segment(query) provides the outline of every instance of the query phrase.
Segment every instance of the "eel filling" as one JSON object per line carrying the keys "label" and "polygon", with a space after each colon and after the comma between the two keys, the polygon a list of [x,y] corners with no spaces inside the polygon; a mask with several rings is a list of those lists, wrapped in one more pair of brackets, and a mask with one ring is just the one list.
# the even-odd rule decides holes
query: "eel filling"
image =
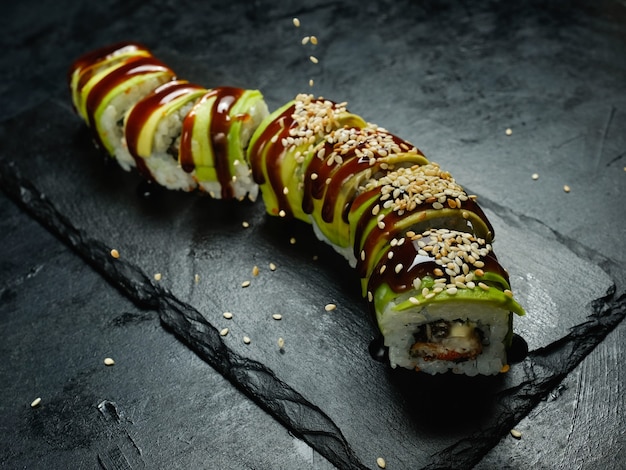
{"label": "eel filling", "polygon": [[427,361],[437,360],[459,362],[475,359],[482,351],[486,340],[482,331],[472,322],[458,319],[451,321],[441,320],[421,325],[413,335],[415,341],[410,348],[410,356],[415,357],[420,357]]}

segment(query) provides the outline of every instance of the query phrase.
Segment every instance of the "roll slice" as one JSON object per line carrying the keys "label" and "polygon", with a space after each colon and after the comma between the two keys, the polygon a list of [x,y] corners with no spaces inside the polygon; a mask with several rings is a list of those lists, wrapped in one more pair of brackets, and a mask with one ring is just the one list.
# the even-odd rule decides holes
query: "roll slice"
{"label": "roll slice", "polygon": [[375,319],[388,349],[391,366],[409,368],[433,374],[449,371],[470,375],[490,375],[499,373],[507,363],[506,352],[512,337],[512,314],[524,315],[524,310],[513,297],[507,273],[499,263],[489,243],[466,232],[444,229],[432,229],[419,234],[411,232],[392,240],[368,281],[368,298],[372,305]]}

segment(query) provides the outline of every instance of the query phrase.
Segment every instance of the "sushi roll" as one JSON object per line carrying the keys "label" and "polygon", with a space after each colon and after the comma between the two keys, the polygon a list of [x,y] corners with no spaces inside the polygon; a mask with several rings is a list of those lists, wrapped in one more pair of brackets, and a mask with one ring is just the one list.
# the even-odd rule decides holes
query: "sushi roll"
{"label": "sushi roll", "polygon": [[148,49],[137,43],[118,43],[84,55],[74,62],[70,68],[69,81],[74,109],[93,130],[97,144],[117,160],[123,169],[136,168],[144,176],[169,189],[188,191],[199,189],[217,198],[256,199],[259,187],[254,183],[245,158],[245,150],[252,134],[269,112],[260,91],[232,87],[206,88],[178,78],[172,70],[152,56]]}
{"label": "sushi roll", "polygon": [[414,145],[347,111],[346,106],[309,95],[298,95],[296,99],[270,115],[255,132],[247,151],[255,180],[259,184],[268,213],[310,222],[317,236],[344,256],[357,271],[375,323],[387,348],[390,366],[417,370],[432,374],[450,371],[468,375],[500,373],[507,365],[506,350],[512,338],[512,315],[525,313],[513,297],[507,274],[493,253],[494,230],[473,196],[466,193],[450,174],[428,159]]}
{"label": "sushi roll", "polygon": [[152,56],[149,50],[142,45],[135,43],[117,43],[86,54],[75,61],[70,68],[69,79],[73,105],[76,112],[93,130],[96,143],[104,150],[116,159],[120,166],[128,171],[136,165],[133,159],[126,150],[124,138],[123,120],[125,115],[130,108],[157,87],[175,78],[174,71]]}

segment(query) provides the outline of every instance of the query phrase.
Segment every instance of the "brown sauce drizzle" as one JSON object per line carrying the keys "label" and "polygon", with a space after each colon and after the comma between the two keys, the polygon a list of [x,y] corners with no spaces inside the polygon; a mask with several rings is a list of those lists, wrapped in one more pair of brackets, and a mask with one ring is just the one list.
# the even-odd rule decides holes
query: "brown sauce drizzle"
{"label": "brown sauce drizzle", "polygon": [[[267,172],[269,184],[273,191],[277,200],[277,213],[283,209],[285,217],[292,217],[293,213],[286,196],[283,192],[284,185],[281,174],[281,166],[285,153],[288,149],[283,146],[282,139],[288,137],[290,128],[295,125],[295,120],[293,116],[295,109],[295,104],[293,104],[271,122],[263,131],[251,148],[249,154],[249,163],[251,167],[254,181],[258,184],[267,184],[263,171],[264,167]],[[272,142],[273,137],[276,137],[276,141]]]}
{"label": "brown sauce drizzle", "polygon": [[[390,287],[393,292],[400,293],[413,289],[413,281],[416,277],[422,279],[427,276],[438,278],[433,272],[436,268],[445,269],[436,263],[433,257],[427,256],[423,256],[418,253],[419,247],[416,241],[407,240],[400,246],[392,247],[394,254],[393,261],[391,261],[385,255],[374,269],[370,277],[368,284],[368,289],[373,292],[381,285],[386,284]],[[487,256],[480,258],[484,263],[483,272],[489,272],[496,273],[503,277],[508,283],[509,279],[508,274],[499,263],[494,253],[490,252]],[[391,265],[396,265],[400,259],[405,267],[397,274]],[[388,264],[387,268],[380,274],[381,269],[384,264]]]}
{"label": "brown sauce drizzle", "polygon": [[[232,175],[230,169],[228,146],[228,136],[233,119],[238,120],[245,120],[250,118],[246,113],[231,118],[230,111],[235,102],[241,97],[245,90],[232,87],[219,87],[211,90],[202,97],[197,105],[201,104],[210,99],[215,98],[211,111],[210,122],[210,127],[205,131],[209,133],[209,141],[212,147],[216,174],[221,187],[221,196],[225,199],[233,197]],[[195,108],[184,118],[179,153],[179,159],[182,169],[189,173],[195,169],[195,165],[192,151],[193,129],[196,115]]]}
{"label": "brown sauce drizzle", "polygon": [[112,56],[116,53],[125,49],[129,52],[137,52],[141,51],[150,54],[149,50],[144,46],[138,43],[128,42],[121,42],[103,47],[87,53],[81,56],[72,63],[68,73],[68,82],[71,86],[71,80],[72,76],[76,70],[80,70],[80,75],[77,88],[80,91],[93,75],[99,64]]}
{"label": "brown sauce drizzle", "polygon": [[125,124],[125,136],[129,152],[137,163],[138,167],[141,172],[140,162],[144,159],[138,153],[137,149],[140,135],[142,130],[150,116],[160,107],[165,105],[184,94],[204,89],[202,87],[183,81],[176,80],[168,82],[158,87],[143,99],[136,103],[127,116]]}
{"label": "brown sauce drizzle", "polygon": [[[431,204],[423,203],[410,212],[400,215],[395,211],[388,212],[382,220],[385,226],[382,230],[378,225],[374,226],[369,233],[364,233],[372,219],[372,210],[378,204],[382,206],[381,198],[376,198],[363,213],[355,226],[354,247],[354,254],[357,260],[357,270],[361,278],[367,277],[367,267],[374,248],[378,245],[381,239],[391,240],[402,232],[410,230],[410,226],[399,229],[394,227],[405,217],[415,214],[423,214],[420,220],[426,220],[429,215],[439,216],[439,210],[433,209]],[[489,232],[493,234],[493,229],[485,214],[475,201],[471,198],[463,203],[463,207],[455,210],[461,219],[463,212],[473,213],[481,219],[488,228]],[[350,211],[355,211],[378,192],[380,188],[375,188],[360,195],[352,206]],[[469,222],[466,231],[479,236],[483,234],[477,234]],[[364,251],[364,256],[360,253]]]}
{"label": "brown sauce drizzle", "polygon": [[[135,57],[125,64],[111,71],[91,89],[86,99],[86,108],[89,121],[89,126],[94,129],[96,128],[95,115],[95,111],[102,101],[115,87],[137,75],[148,74],[158,72],[169,73],[173,79],[174,73],[168,67],[156,59],[149,57]],[[101,138],[97,137],[100,144],[102,145]]]}

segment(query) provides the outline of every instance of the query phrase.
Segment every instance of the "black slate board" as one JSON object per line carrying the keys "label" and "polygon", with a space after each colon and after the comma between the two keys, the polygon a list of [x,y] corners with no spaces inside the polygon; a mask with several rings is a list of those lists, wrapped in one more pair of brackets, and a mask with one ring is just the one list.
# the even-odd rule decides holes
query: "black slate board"
{"label": "black slate board", "polygon": [[[72,21],[50,44],[36,44],[41,55],[57,58],[42,71],[59,72],[78,53],[123,37],[146,41],[184,76],[208,85],[221,83],[262,88],[273,108],[303,88],[311,75],[319,83],[313,91],[350,102],[350,109],[416,143],[430,158],[442,164],[479,197],[497,229],[496,251],[511,273],[514,289],[529,312],[515,327],[532,348],[529,357],[502,378],[423,377],[390,370],[370,357],[367,349],[374,334],[358,292],[358,281],[343,260],[315,239],[309,227],[266,217],[261,202],[237,204],[152,189],[146,199],[140,179],[110,164],[92,147],[88,132],[72,113],[65,95],[3,123],[0,175],[3,191],[68,244],[112,284],[139,306],[158,312],[164,326],[257,404],[336,465],[343,468],[373,467],[378,454],[399,468],[466,467],[478,461],[517,421],[541,401],[624,318],[624,250],[609,243],[626,223],[623,205],[607,210],[606,202],[622,195],[625,183],[621,169],[625,99],[621,84],[626,74],[619,17],[610,20],[601,7],[567,11],[556,4],[549,7],[484,5],[473,10],[444,4],[389,2],[357,9],[349,3],[309,4],[306,9],[293,4],[234,3],[218,13],[178,10],[156,2],[126,6],[125,21],[113,21],[116,14],[102,3],[93,10],[71,6]],[[320,68],[312,69],[298,38],[310,32],[328,40],[316,52],[322,59]],[[51,94],[61,96],[63,74],[55,73]],[[289,21],[299,15],[308,29],[296,31]],[[88,18],[105,27],[86,30],[81,19]],[[334,313],[325,312],[322,306],[331,301],[340,306]],[[287,343],[281,355],[275,342],[280,335]],[[227,325],[232,332],[222,339],[216,332]],[[120,261],[109,257],[111,247],[121,251]],[[280,323],[269,318],[274,311],[284,315]],[[253,264],[262,268],[257,278],[250,275]],[[236,316],[228,322],[221,315],[226,309]],[[239,284],[249,278],[253,285],[243,290]],[[571,194],[562,192],[563,183],[572,185]],[[249,346],[240,341],[244,334],[253,340]],[[275,272],[268,271],[270,261],[279,266]],[[80,44],[62,40],[80,36]],[[537,170],[541,176],[537,182],[529,177]],[[50,54],[56,40],[61,51]]]}

